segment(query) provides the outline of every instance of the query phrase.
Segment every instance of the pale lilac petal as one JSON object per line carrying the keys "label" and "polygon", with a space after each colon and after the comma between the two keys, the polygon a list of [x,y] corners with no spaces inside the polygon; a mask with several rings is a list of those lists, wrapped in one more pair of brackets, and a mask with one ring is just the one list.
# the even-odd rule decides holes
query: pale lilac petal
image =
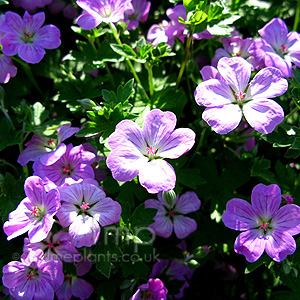
{"label": "pale lilac petal", "polygon": [[165,141],[158,150],[156,154],[157,156],[165,158],[175,159],[179,157],[188,151],[192,148],[195,142],[195,132],[188,128],[179,128],[172,132],[172,133]]}
{"label": "pale lilac petal", "polygon": [[246,88],[249,82],[251,74],[251,70],[252,66],[244,59],[240,57],[231,57],[233,58],[222,57],[218,63],[217,68],[227,84],[231,85],[230,86],[236,93],[243,92]]}
{"label": "pale lilac petal", "polygon": [[54,220],[53,218],[48,216],[49,215],[45,215],[45,217],[40,221],[35,224],[29,229],[28,234],[29,239],[31,243],[36,243],[41,241],[45,239],[48,235],[51,229],[54,222]]}
{"label": "pale lilac petal", "polygon": [[281,202],[281,191],[278,185],[274,184],[267,186],[263,184],[258,184],[253,188],[251,196],[251,201],[253,209],[256,215],[267,220],[271,219],[274,214],[276,213],[280,206]]}
{"label": "pale lilac petal", "polygon": [[[211,62],[211,64],[213,67],[217,67],[218,62],[222,57],[226,57],[230,58],[231,56],[225,49],[219,48],[220,49],[216,49],[215,54]],[[214,76],[213,78],[215,78]]]}
{"label": "pale lilac petal", "polygon": [[17,33],[17,34],[23,30],[23,21],[21,17],[21,16],[16,13],[9,11],[8,10],[5,14],[5,21],[1,24],[0,29],[0,31],[7,32]]}
{"label": "pale lilac petal", "polygon": [[24,26],[23,24],[23,29],[24,27],[31,32],[37,32],[41,27],[45,21],[45,13],[43,12],[39,12],[33,15],[31,15],[27,12],[29,11],[25,11],[23,18]]}
{"label": "pale lilac petal", "polygon": [[204,82],[205,81],[211,79],[216,79],[220,80],[221,79],[221,75],[220,74],[216,68],[212,66],[204,66],[201,70],[200,72],[202,76]]}
{"label": "pale lilac petal", "polygon": [[46,194],[45,207],[46,214],[49,216],[54,216],[61,205],[60,200],[60,195],[58,190],[56,189],[52,189]]}
{"label": "pale lilac petal", "polygon": [[197,86],[194,95],[196,101],[198,105],[210,107],[215,107],[223,105],[230,104],[234,101],[236,101],[235,97],[232,91],[228,85],[224,82],[218,79],[210,79],[205,81],[204,81]]}
{"label": "pale lilac petal", "polygon": [[175,205],[175,211],[181,213],[181,214],[185,214],[199,210],[201,203],[196,193],[192,192],[187,192],[182,195],[179,198]]}
{"label": "pale lilac petal", "polygon": [[180,239],[182,239],[186,237],[197,229],[197,225],[196,221],[188,217],[187,217],[180,215],[175,215],[173,219],[174,225],[174,229],[176,236]]}
{"label": "pale lilac petal", "polygon": [[79,210],[79,209],[75,207],[75,205],[65,202],[67,203],[63,203],[56,215],[57,216],[62,227],[67,227],[74,222],[78,214]]}
{"label": "pale lilac petal", "polygon": [[80,26],[85,30],[89,30],[94,28],[98,26],[101,22],[102,21],[101,18],[96,18],[93,16],[87,13],[83,13],[76,19],[76,23]]}
{"label": "pale lilac petal", "polygon": [[101,226],[105,226],[110,225],[116,223],[121,220],[120,219],[121,211],[121,207],[119,203],[115,201],[114,201],[110,198],[104,198],[99,201],[88,210],[89,214],[93,216],[95,220],[99,222]]}
{"label": "pale lilac petal", "polygon": [[222,134],[226,134],[231,131],[235,129],[239,124],[242,118],[242,112],[239,106],[237,105],[231,104],[227,104],[229,105],[225,105],[216,107],[210,107],[206,108],[202,115],[202,117],[212,128],[216,133]]}
{"label": "pale lilac petal", "polygon": [[234,230],[243,231],[251,229],[257,227],[257,222],[255,221],[257,217],[251,205],[246,201],[241,199],[235,198],[229,201],[226,206],[226,211],[222,214],[222,219],[225,225],[229,228]]}
{"label": "pale lilac petal", "polygon": [[46,150],[44,147],[40,146],[40,147],[35,145],[31,145],[27,147],[26,147],[19,156],[17,161],[21,166],[25,166],[29,161],[35,161],[40,158],[43,154],[46,154]]}
{"label": "pale lilac petal", "polygon": [[57,129],[57,134],[59,142],[59,143],[65,140],[73,135],[79,131],[79,128],[77,127],[71,127],[70,128],[71,124],[67,124],[67,125],[62,126]]}
{"label": "pale lilac petal", "polygon": [[17,69],[12,62],[11,58],[3,54],[0,54],[0,83],[7,83],[10,79],[12,77],[16,76],[17,72]]}
{"label": "pale lilac petal", "polygon": [[[53,164],[58,161],[61,157],[61,156],[65,154],[66,150],[66,145],[62,143],[55,150],[48,153],[43,153],[41,157],[40,155],[40,161],[42,165],[48,166]],[[30,146],[27,148],[28,149]],[[24,152],[26,149],[23,151]]]}
{"label": "pale lilac petal", "polygon": [[265,242],[266,242],[265,238],[261,236],[260,230],[249,230],[245,232],[240,233],[235,242],[234,249],[236,253],[241,254],[245,256],[247,261],[250,262],[254,262],[260,258],[264,251],[265,247]]}
{"label": "pale lilac petal", "polygon": [[257,131],[261,133],[267,134],[272,132],[278,124],[284,121],[284,112],[282,108],[278,103],[273,100],[267,99],[256,99],[251,101],[250,101],[243,106],[243,112],[246,119],[249,124]]}
{"label": "pale lilac petal", "polygon": [[45,204],[46,200],[46,192],[41,178],[37,176],[29,176],[25,181],[24,188],[26,196],[30,199],[34,207],[35,205],[40,206]]}
{"label": "pale lilac petal", "polygon": [[33,63],[38,63],[41,61],[45,54],[46,53],[44,49],[40,46],[35,43],[26,43],[22,44],[19,44],[18,49],[18,54],[21,59],[29,63],[35,64]]}
{"label": "pale lilac petal", "polygon": [[81,300],[86,299],[88,299],[92,294],[94,290],[93,286],[89,283],[82,279],[78,278],[73,278],[72,280],[72,284],[71,288],[72,290],[72,294],[76,297],[80,298]]}
{"label": "pale lilac petal", "polygon": [[67,202],[71,204],[77,205],[81,205],[84,193],[82,184],[76,183],[73,184],[60,190],[59,189],[60,195],[60,197],[62,201]]}
{"label": "pale lilac petal", "polygon": [[43,278],[40,278],[37,285],[36,286],[33,300],[53,300],[54,298],[54,292],[53,288],[47,280]]}
{"label": "pale lilac petal", "polygon": [[20,285],[25,281],[27,280],[25,267],[21,262],[17,261],[12,261],[10,262],[4,266],[2,271],[3,275],[2,279],[3,285],[7,287],[8,288],[13,288]]}
{"label": "pale lilac petal", "polygon": [[293,237],[287,232],[281,230],[281,227],[280,230],[274,230],[271,234],[267,236],[265,245],[266,253],[274,260],[278,262],[282,261],[283,260],[289,255],[294,253],[296,249],[296,243]]}
{"label": "pale lilac petal", "polygon": [[[32,300],[34,296],[36,289],[36,285],[35,281],[26,280],[21,285],[14,287],[10,289],[10,292],[13,297],[18,300],[20,299],[24,300]],[[21,299],[19,296],[19,295],[22,295]],[[52,290],[53,292],[53,289]]]}
{"label": "pale lilac petal", "polygon": [[168,217],[161,215],[157,215],[154,217],[155,223],[152,224],[148,226],[152,229],[153,229],[156,235],[166,238],[170,237],[173,231],[173,224],[169,217]]}
{"label": "pale lilac petal", "polygon": [[276,53],[269,52],[267,53],[266,53],[264,62],[267,67],[273,67],[277,68],[282,72],[282,76],[286,78],[288,78],[292,76],[292,65],[291,61],[288,61],[284,59],[279,55]]}
{"label": "pale lilac petal", "polygon": [[77,216],[73,223],[71,224],[69,228],[69,232],[71,240],[75,247],[79,248],[83,246],[90,247],[95,244],[98,240],[100,233],[100,227],[97,221],[93,218],[83,214]]}
{"label": "pale lilac petal", "polygon": [[169,191],[175,187],[176,180],[176,176],[175,172],[173,168],[170,164],[165,161],[161,159],[156,159],[149,162],[141,166],[139,174],[139,181],[141,185],[147,189],[148,193],[153,193],[151,194],[157,193],[160,191]]}
{"label": "pale lilac petal", "polygon": [[288,83],[286,79],[282,78],[282,74],[280,70],[272,67],[268,67],[259,71],[255,76],[251,82],[248,89],[245,99],[271,98],[280,96],[286,92],[288,88]]}
{"label": "pale lilac petal", "polygon": [[45,25],[47,26],[43,26],[36,34],[37,44],[41,47],[47,49],[54,49],[59,47],[61,43],[60,36],[60,31],[56,26],[52,25]]}
{"label": "pale lilac petal", "polygon": [[[93,204],[99,201],[102,201],[106,196],[104,191],[100,188],[92,184],[86,183],[88,182],[84,182],[81,184],[83,192],[83,197],[84,201],[90,203],[88,204]],[[80,199],[82,199],[81,197]]]}

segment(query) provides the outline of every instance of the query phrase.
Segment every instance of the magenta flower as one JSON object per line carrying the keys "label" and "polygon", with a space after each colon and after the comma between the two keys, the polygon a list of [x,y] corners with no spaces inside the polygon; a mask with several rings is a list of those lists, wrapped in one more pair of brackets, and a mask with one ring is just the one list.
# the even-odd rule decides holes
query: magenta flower
{"label": "magenta flower", "polygon": [[225,134],[237,128],[241,121],[243,114],[248,124],[260,133],[271,133],[279,123],[283,122],[284,116],[284,112],[281,106],[275,101],[270,99],[284,94],[288,88],[288,83],[286,79],[282,78],[280,70],[270,67],[260,70],[254,77],[250,83],[249,82],[251,75],[251,65],[244,59],[240,57],[236,57],[230,58],[224,57],[219,60],[217,68],[222,78],[218,79],[214,78],[204,81],[197,86],[194,94],[197,104],[203,106],[207,106],[202,115],[203,119],[211,126],[214,131],[220,134]]}
{"label": "magenta flower", "polygon": [[93,286],[85,280],[73,275],[66,275],[63,284],[55,290],[55,293],[58,299],[59,300],[70,300],[72,296],[82,299],[80,300],[88,299],[92,294],[94,290]]}
{"label": "magenta flower", "polygon": [[95,244],[98,240],[100,233],[100,228],[99,224],[103,226],[114,224],[120,220],[121,208],[118,202],[114,201],[110,198],[107,197],[102,189],[93,184],[84,182],[80,183],[75,183],[67,187],[60,190],[61,199],[64,201],[57,215],[60,222],[63,227],[69,227],[69,233],[72,243],[79,248],[83,246],[89,247]]}
{"label": "magenta flower", "polygon": [[35,161],[39,159],[43,165],[50,165],[54,163],[65,153],[66,149],[66,145],[61,143],[63,141],[70,137],[80,129],[76,127],[69,127],[72,125],[70,124],[59,127],[57,130],[57,138],[49,138],[35,134],[32,137],[30,141],[25,144],[26,147],[19,156],[17,162],[23,166],[24,166],[30,161]]}
{"label": "magenta flower", "polygon": [[77,5],[83,9],[83,13],[78,17],[76,21],[78,25],[82,27],[85,31],[96,27],[102,22],[109,23],[116,23],[123,20],[124,16],[125,10],[129,8],[131,0],[76,0]]}
{"label": "magenta flower", "polygon": [[53,216],[56,214],[60,206],[60,197],[58,192],[55,188],[47,193],[40,177],[32,176],[26,179],[24,186],[25,193],[27,197],[21,201],[21,202],[15,210],[9,214],[9,220],[4,223],[3,229],[7,236],[7,240],[11,240],[11,239],[21,235],[28,231],[29,239],[31,243],[36,243],[45,239],[50,231],[54,222]]}
{"label": "magenta flower", "polygon": [[147,283],[140,286],[137,291],[129,300],[166,300],[167,298],[168,291],[164,285],[164,283],[159,279],[158,278],[154,279],[150,278]]}
{"label": "magenta flower", "polygon": [[13,3],[15,7],[21,7],[26,11],[27,11],[31,12],[35,10],[39,7],[40,8],[45,6],[51,3],[53,1],[51,0],[12,0]]}
{"label": "magenta flower", "polygon": [[249,48],[249,52],[259,61],[262,61],[266,66],[271,67],[275,67],[281,70],[283,77],[287,78],[292,76],[292,64],[294,64],[300,68],[300,37],[298,32],[294,31],[288,32],[288,28],[283,20],[279,18],[274,18],[269,22],[262,28],[258,32],[263,37],[254,41],[253,45]]}
{"label": "magenta flower", "polygon": [[163,200],[162,193],[158,193],[158,200],[150,199],[145,201],[145,206],[148,208],[154,208],[158,210],[156,215],[154,218],[155,222],[148,226],[153,229],[157,235],[167,238],[170,237],[174,229],[175,233],[178,238],[182,239],[186,237],[191,233],[196,230],[197,226],[196,221],[183,215],[196,211],[200,208],[201,203],[197,196],[194,192],[186,192],[180,197],[177,195],[174,205],[172,207]]}
{"label": "magenta flower", "polygon": [[29,63],[39,63],[45,55],[45,49],[54,49],[60,46],[61,42],[59,29],[53,25],[42,26],[45,20],[45,16],[44,11],[31,16],[27,11],[24,14],[23,19],[16,13],[9,11],[5,15],[5,20],[0,27],[0,31],[4,32],[1,42],[3,48],[2,50],[5,55],[12,56],[18,54],[20,58]]}
{"label": "magenta flower", "polygon": [[131,30],[138,28],[139,22],[143,22],[147,21],[148,16],[151,4],[151,2],[147,2],[146,0],[132,0],[130,6],[125,11],[124,18],[124,22],[129,22],[126,28],[126,29]]}
{"label": "magenta flower", "polygon": [[0,83],[7,83],[10,79],[12,77],[16,76],[17,72],[17,68],[14,65],[10,57],[7,56],[3,54],[0,54]]}
{"label": "magenta flower", "polygon": [[34,252],[35,251],[24,253],[21,257],[21,261],[12,261],[3,267],[3,278],[2,276],[3,285],[7,287],[12,297],[18,300],[32,300],[37,299],[50,300],[54,300],[54,290],[63,283],[64,276],[62,270],[62,264],[57,261],[47,261],[43,259],[43,251],[39,250]]}
{"label": "magenta flower", "polygon": [[176,159],[191,149],[195,141],[195,133],[190,129],[186,128],[182,128],[174,130],[176,123],[176,117],[174,113],[168,111],[164,112],[158,109],[154,109],[146,116],[142,129],[134,122],[130,120],[122,120],[116,127],[115,132],[111,134],[108,140],[109,145],[112,149],[107,158],[107,166],[112,172],[113,178],[118,181],[129,181],[139,175],[139,182],[150,193],[156,193],[160,191],[167,191],[175,188],[176,179],[176,175],[173,168],[164,158]]}
{"label": "magenta flower", "polygon": [[236,253],[243,254],[248,262],[253,262],[259,259],[265,250],[268,255],[275,261],[279,262],[285,259],[289,255],[294,253],[296,249],[296,242],[292,236],[296,235],[300,233],[300,207],[293,204],[286,205],[280,208],[281,200],[281,192],[279,186],[274,184],[267,186],[259,184],[252,190],[251,201],[251,205],[246,201],[241,199],[235,198],[231,200],[227,203],[226,210],[222,217],[224,224],[231,229],[243,231],[237,238],[235,242],[234,249]]}
{"label": "magenta flower", "polygon": [[93,179],[95,175],[92,167],[91,166],[94,162],[95,158],[95,154],[84,150],[83,146],[81,145],[73,147],[74,145],[70,144],[66,146],[65,152],[56,162],[50,165],[43,165],[40,160],[35,161],[33,165],[34,174],[41,177],[45,186],[47,190],[49,190],[56,187],[60,187],[66,184],[68,185],[72,184],[76,182],[80,182],[84,179],[89,178]]}

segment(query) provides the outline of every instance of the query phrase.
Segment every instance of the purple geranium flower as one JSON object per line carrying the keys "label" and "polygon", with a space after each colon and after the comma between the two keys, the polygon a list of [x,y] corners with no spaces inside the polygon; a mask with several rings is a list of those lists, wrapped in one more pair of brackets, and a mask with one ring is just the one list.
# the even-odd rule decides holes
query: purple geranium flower
{"label": "purple geranium flower", "polygon": [[187,237],[191,233],[196,230],[197,226],[196,221],[183,215],[195,211],[197,211],[200,207],[201,203],[197,196],[194,192],[187,192],[180,196],[177,195],[176,199],[172,207],[165,202],[162,196],[162,193],[158,193],[158,200],[150,199],[145,201],[145,206],[148,208],[156,208],[158,211],[154,218],[155,222],[148,226],[153,229],[157,235],[167,238],[170,237],[174,229],[176,236],[181,239]]}
{"label": "purple geranium flower", "polygon": [[28,147],[23,150],[23,151],[18,158],[17,162],[23,166],[24,166],[30,161],[35,161],[39,159],[43,165],[50,165],[54,163],[65,153],[66,149],[66,145],[61,143],[63,141],[70,137],[80,129],[76,127],[69,127],[72,125],[70,124],[59,127],[57,130],[57,138],[49,138],[35,134],[32,137],[30,141],[24,145]]}
{"label": "purple geranium flower", "polygon": [[115,132],[111,134],[108,140],[109,145],[112,149],[107,159],[107,166],[112,172],[113,177],[118,181],[129,181],[139,175],[139,180],[141,185],[146,188],[149,193],[156,193],[160,191],[167,191],[175,188],[176,179],[176,175],[173,168],[164,158],[176,159],[192,148],[195,141],[195,133],[190,129],[186,128],[182,128],[174,130],[176,123],[176,117],[174,113],[168,111],[164,112],[158,109],[154,109],[146,116],[142,129],[134,122],[130,120],[122,120],[116,127]]}
{"label": "purple geranium flower", "polygon": [[37,63],[41,61],[45,54],[45,49],[54,49],[60,46],[61,42],[60,37],[60,31],[55,25],[50,25],[42,26],[45,20],[45,13],[41,12],[31,16],[27,11],[24,14],[23,19],[16,13],[9,11],[5,14],[5,20],[0,27],[0,30],[5,33],[1,39],[1,43],[3,47],[2,51],[5,55],[12,56],[18,54],[20,58],[29,63]]}
{"label": "purple geranium flower", "polygon": [[124,14],[126,9],[128,9],[131,4],[131,0],[77,0],[76,2],[78,6],[79,6],[84,10],[82,14],[78,17],[76,21],[78,25],[82,27],[83,29],[88,30],[97,27],[101,22],[110,23],[116,23],[124,19]]}
{"label": "purple geranium flower", "polygon": [[3,267],[3,278],[2,276],[3,285],[7,287],[12,297],[18,300],[35,300],[33,299],[54,300],[54,290],[63,283],[64,276],[62,270],[62,264],[57,261],[47,261],[43,259],[43,251],[41,250],[24,253],[21,257],[21,262],[17,261],[12,261]]}
{"label": "purple geranium flower", "polygon": [[150,278],[147,283],[140,286],[137,291],[129,300],[166,300],[167,298],[168,291],[164,285],[164,283],[159,279],[158,278],[154,279]]}
{"label": "purple geranium flower", "polygon": [[51,0],[12,0],[13,3],[15,7],[21,7],[25,10],[31,12],[35,10],[35,9],[39,7],[40,8],[45,6],[51,3],[53,1]]}
{"label": "purple geranium flower", "polygon": [[236,253],[243,254],[246,258],[248,262],[253,262],[259,259],[265,250],[268,255],[274,260],[278,262],[282,261],[289,255],[294,253],[296,249],[296,243],[292,236],[300,233],[300,207],[293,204],[286,205],[280,208],[281,200],[281,192],[279,186],[274,184],[267,186],[259,184],[252,190],[251,201],[252,206],[246,201],[241,199],[235,198],[231,200],[227,203],[226,210],[222,217],[224,224],[231,229],[243,231],[237,238],[235,242],[234,249]]}
{"label": "purple geranium flower", "polygon": [[256,39],[250,48],[249,47],[249,52],[259,61],[263,61],[266,66],[275,67],[281,70],[283,77],[287,78],[292,76],[292,64],[294,64],[300,68],[300,37],[298,32],[294,31],[288,32],[288,28],[283,20],[279,18],[274,18],[269,22],[262,28],[258,31],[262,38]]}
{"label": "purple geranium flower", "polygon": [[287,80],[281,77],[281,72],[276,68],[270,67],[260,70],[255,76],[249,84],[251,73],[251,65],[244,59],[240,57],[236,57],[230,58],[224,57],[219,60],[217,68],[222,78],[218,79],[214,78],[204,81],[197,86],[194,96],[198,105],[207,107],[202,115],[203,119],[211,126],[214,131],[220,134],[225,134],[235,129],[240,124],[243,114],[248,124],[260,133],[271,133],[279,123],[283,122],[284,116],[284,112],[281,106],[271,98],[279,96],[286,92],[288,85]]}
{"label": "purple geranium flower", "polygon": [[48,166],[42,164],[40,160],[35,161],[33,165],[34,175],[40,176],[42,178],[47,190],[50,190],[51,188],[60,187],[65,184],[69,185],[76,182],[80,182],[84,179],[89,178],[93,179],[95,175],[92,167],[91,166],[94,162],[95,158],[95,154],[84,150],[83,146],[81,145],[73,147],[74,145],[70,144],[66,146],[65,152],[55,163]]}
{"label": "purple geranium flower", "polygon": [[55,188],[47,193],[41,179],[36,176],[31,176],[26,179],[24,186],[25,193],[27,197],[21,201],[21,202],[15,210],[9,214],[9,221],[5,222],[3,227],[4,231],[7,235],[7,240],[17,237],[28,231],[29,239],[31,243],[36,243],[45,239],[50,231],[54,222],[53,216],[56,214],[60,206],[60,198],[59,193]]}
{"label": "purple geranium flower", "polygon": [[129,22],[126,28],[126,29],[130,30],[138,28],[139,22],[144,22],[147,20],[151,4],[151,2],[147,2],[146,0],[132,0],[130,5],[125,11],[124,18],[124,22]]}
{"label": "purple geranium flower", "polygon": [[10,79],[12,77],[16,76],[17,72],[17,68],[14,65],[10,57],[7,56],[3,54],[0,54],[0,83],[7,83]]}
{"label": "purple geranium flower", "polygon": [[81,300],[86,299],[88,299],[92,294],[94,290],[93,286],[89,283],[83,279],[76,277],[78,276],[72,275],[66,275],[63,284],[55,290],[55,293],[58,299],[59,300],[69,300],[73,297],[72,296],[80,298]]}
{"label": "purple geranium flower", "polygon": [[60,222],[63,227],[69,227],[69,232],[72,243],[79,248],[83,246],[89,247],[95,244],[98,240],[100,233],[100,229],[99,222],[101,226],[110,225],[119,221],[121,212],[121,207],[118,202],[114,201],[110,198],[107,197],[102,189],[93,184],[83,182],[81,183],[75,183],[67,187],[60,190],[61,197],[64,201],[57,215]]}

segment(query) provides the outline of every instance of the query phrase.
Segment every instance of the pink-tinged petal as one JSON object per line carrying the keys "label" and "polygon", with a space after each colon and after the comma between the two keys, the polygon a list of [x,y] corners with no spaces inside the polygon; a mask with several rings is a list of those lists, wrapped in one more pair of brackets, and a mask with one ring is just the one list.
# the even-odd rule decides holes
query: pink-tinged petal
{"label": "pink-tinged petal", "polygon": [[19,45],[20,44],[18,36],[17,36],[13,33],[6,33],[1,39],[2,48],[2,52],[6,55],[9,56],[13,56],[17,54],[18,53]]}
{"label": "pink-tinged petal", "polygon": [[176,123],[176,117],[174,113],[169,111],[164,112],[158,109],[152,109],[147,115],[144,122],[143,127],[143,133],[146,140],[149,146],[153,146],[157,149],[161,147],[161,146],[174,130]]}
{"label": "pink-tinged petal", "polygon": [[274,184],[269,185],[267,186],[263,184],[258,184],[253,188],[251,196],[251,201],[253,209],[256,215],[266,220],[270,220],[273,216],[278,210],[281,203],[281,191],[278,185]]}
{"label": "pink-tinged petal", "polygon": [[165,141],[158,150],[156,154],[157,156],[165,158],[175,159],[179,157],[188,151],[192,148],[195,142],[195,135],[194,131],[188,128],[179,128],[172,132],[172,133]]}
{"label": "pink-tinged petal", "polygon": [[35,41],[39,46],[44,48],[47,49],[54,49],[59,47],[61,43],[60,36],[60,30],[54,25],[46,25],[41,28],[35,35],[36,41]]}
{"label": "pink-tinged petal", "polygon": [[67,227],[72,223],[74,222],[78,214],[79,210],[79,209],[75,207],[76,206],[72,204],[66,202],[62,204],[56,215],[59,220],[62,227]]}
{"label": "pink-tinged petal", "polygon": [[[220,49],[216,49],[215,54],[211,62],[211,64],[213,67],[217,67],[218,62],[222,57],[226,57],[230,58],[231,56],[225,49],[219,48]],[[215,78],[217,77],[213,77],[211,78]]]}
{"label": "pink-tinged petal", "polygon": [[129,145],[134,147],[140,151],[142,151],[146,149],[147,145],[143,135],[141,127],[136,123],[130,120],[124,120],[117,124],[117,125],[114,132],[109,136],[108,141],[109,146],[113,149],[115,149],[121,145],[124,145],[124,143],[129,143]]}
{"label": "pink-tinged petal", "polygon": [[201,106],[214,107],[229,104],[236,100],[234,95],[232,91],[228,85],[224,82],[218,79],[211,79],[204,81],[197,86],[194,95],[197,104]]}
{"label": "pink-tinged petal", "polygon": [[100,18],[96,18],[93,16],[87,13],[83,13],[76,19],[76,23],[85,30],[89,30],[94,28],[98,26],[102,21],[102,19]]}
{"label": "pink-tinged petal", "polygon": [[289,255],[294,253],[296,249],[296,243],[293,237],[287,232],[275,229],[270,235],[267,235],[265,246],[266,250],[266,253],[275,261],[279,262],[283,260]]}
{"label": "pink-tinged petal", "polygon": [[197,225],[196,221],[188,217],[187,217],[180,215],[179,216],[175,215],[173,220],[174,224],[174,229],[176,236],[180,239],[182,239],[186,237],[197,229]]}
{"label": "pink-tinged petal", "polygon": [[26,280],[21,285],[14,287],[10,289],[10,294],[15,298],[13,299],[22,300],[32,300],[36,291],[37,287],[37,284],[35,280],[31,281],[30,280]]}
{"label": "pink-tinged petal", "polygon": [[227,104],[229,105],[225,105],[216,107],[210,107],[206,108],[202,115],[202,117],[212,128],[216,133],[221,134],[226,134],[237,128],[242,118],[242,112],[239,106],[237,105],[231,104]]}
{"label": "pink-tinged petal", "polygon": [[224,57],[219,60],[217,67],[218,70],[225,81],[236,93],[243,92],[246,88],[249,82],[251,74],[251,70],[252,66],[243,58],[239,57],[235,57],[231,58]]}
{"label": "pink-tinged petal", "polygon": [[283,94],[287,91],[288,87],[288,83],[286,79],[282,78],[282,72],[276,68],[271,67],[267,67],[259,71],[255,76],[251,82],[248,89],[245,99],[271,98],[277,97]]}
{"label": "pink-tinged petal", "polygon": [[77,127],[69,127],[71,126],[71,122],[70,124],[65,125],[58,128],[57,130],[57,134],[59,143],[65,140],[73,135],[79,131],[79,128]]}
{"label": "pink-tinged petal", "polygon": [[100,188],[94,185],[89,183],[84,182],[82,183],[83,197],[84,201],[90,203],[88,204],[93,204],[105,198],[106,196],[104,191]]}
{"label": "pink-tinged petal", "polygon": [[66,177],[63,183],[72,184],[76,182],[80,182],[84,179],[82,178],[89,179],[87,178],[94,179],[95,177],[94,169],[89,165],[82,165],[80,166],[75,168],[70,177]]}
{"label": "pink-tinged petal", "polygon": [[75,247],[79,248],[83,246],[90,247],[95,244],[98,240],[100,233],[100,227],[97,221],[93,218],[83,214],[77,216],[73,223],[71,224],[69,228],[69,232],[71,240]]}
{"label": "pink-tinged petal", "polygon": [[41,220],[43,221],[38,222],[29,229],[28,234],[29,239],[31,243],[36,243],[41,241],[45,239],[48,235],[53,225],[54,221],[54,219],[53,218],[48,216],[49,215],[45,215],[45,217]]}
{"label": "pink-tinged petal", "polygon": [[257,216],[254,211],[251,205],[246,201],[241,199],[235,198],[229,201],[226,206],[226,211],[222,214],[222,219],[225,225],[229,228],[234,230],[243,231],[251,229],[257,227],[257,221],[256,223]]}
{"label": "pink-tinged petal", "polygon": [[36,205],[39,206],[44,205],[44,204],[46,200],[46,192],[41,178],[37,176],[31,176],[26,179],[24,186],[25,193],[26,195],[31,201],[34,206]]}
{"label": "pink-tinged petal", "polygon": [[3,273],[2,281],[4,286],[8,288],[13,288],[20,285],[25,281],[27,280],[25,267],[21,262],[17,261],[13,261],[4,266],[2,271]]}
{"label": "pink-tinged petal", "polygon": [[201,70],[200,72],[202,76],[204,82],[205,81],[211,79],[216,79],[220,80],[221,78],[220,74],[216,68],[212,66],[204,66]]}
{"label": "pink-tinged petal", "polygon": [[72,292],[70,282],[70,280],[66,280],[60,287],[55,290],[56,298],[57,296],[58,300],[70,300],[72,297]]}
{"label": "pink-tinged petal", "polygon": [[274,18],[269,22],[262,28],[258,30],[259,34],[269,43],[275,48],[279,50],[282,45],[286,44],[288,31],[287,27],[285,23],[282,19],[278,18]]}
{"label": "pink-tinged petal", "polygon": [[89,214],[93,216],[95,220],[99,222],[101,226],[105,226],[110,225],[116,223],[121,220],[120,219],[121,211],[121,207],[119,203],[115,201],[114,201],[110,198],[104,198],[99,201],[93,206],[89,209],[88,210]]}
{"label": "pink-tinged petal", "polygon": [[81,205],[84,193],[82,184],[76,183],[66,187],[59,190],[60,194],[61,201],[67,202],[71,204],[77,205]]}
{"label": "pink-tinged petal", "polygon": [[267,53],[266,53],[264,62],[267,67],[273,67],[277,68],[282,72],[282,76],[286,78],[288,78],[292,76],[292,65],[290,61],[284,59],[279,55],[277,53],[273,53],[269,52]]}
{"label": "pink-tinged petal", "polygon": [[199,210],[201,203],[196,193],[194,192],[187,192],[185,193],[179,197],[178,201],[175,204],[175,211],[180,213],[182,214],[186,214]]}
{"label": "pink-tinged petal", "polygon": [[[51,151],[52,152],[42,154],[42,156],[40,156],[40,161],[42,165],[48,166],[53,164],[58,161],[61,157],[61,156],[65,154],[66,150],[66,145],[62,143],[55,149],[57,150]],[[27,150],[29,148],[28,146]],[[24,152],[26,150],[25,148]]]}
{"label": "pink-tinged petal", "polygon": [[175,187],[176,180],[176,176],[175,172],[173,168],[170,164],[163,160],[159,159],[154,160],[150,161],[142,166],[141,166],[139,174],[139,181],[142,186],[147,189],[148,193],[156,194],[160,191],[169,191]]}
{"label": "pink-tinged petal", "polygon": [[94,290],[93,286],[89,283],[82,279],[78,278],[73,278],[72,280],[72,284],[71,288],[72,290],[72,294],[76,297],[80,298],[81,300],[86,299],[88,299],[92,294]]}
{"label": "pink-tinged petal", "polygon": [[241,254],[245,256],[247,261],[251,263],[256,261],[260,258],[264,251],[265,247],[265,242],[266,242],[265,238],[261,235],[260,230],[249,230],[245,232],[240,233],[235,242],[234,249],[236,253]]}
{"label": "pink-tinged petal", "polygon": [[162,215],[156,215],[154,218],[155,222],[152,224],[148,226],[152,229],[153,229],[156,235],[166,238],[170,237],[173,231],[173,224],[169,217]]}
{"label": "pink-tinged petal", "polygon": [[300,207],[296,205],[292,204],[289,204],[282,207],[273,215],[272,222],[273,227],[282,231],[287,232],[291,235],[296,235],[300,233]]}
{"label": "pink-tinged petal", "polygon": [[21,59],[29,63],[35,64],[40,62],[46,53],[44,49],[38,45],[34,44],[36,43],[29,44],[31,43],[25,43],[23,44],[19,44],[18,50],[18,54]]}
{"label": "pink-tinged petal", "polygon": [[117,149],[110,152],[107,158],[106,162],[109,169],[111,170],[113,178],[118,181],[129,181],[136,177],[139,173],[140,168],[142,168],[147,162],[149,158],[144,157],[141,152],[134,147],[130,146],[122,146]]}
{"label": "pink-tinged petal", "polygon": [[276,101],[268,99],[256,99],[251,101],[250,101],[243,106],[243,111],[245,118],[250,125],[257,131],[261,133],[267,134],[272,132],[278,124],[284,121],[284,112],[282,108]]}

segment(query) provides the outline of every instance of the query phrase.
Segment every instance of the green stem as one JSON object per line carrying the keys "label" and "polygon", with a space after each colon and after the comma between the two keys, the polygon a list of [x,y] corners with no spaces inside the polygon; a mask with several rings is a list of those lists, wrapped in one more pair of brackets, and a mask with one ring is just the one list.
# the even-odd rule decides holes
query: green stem
{"label": "green stem", "polygon": [[183,61],[178,75],[176,83],[176,87],[175,90],[177,89],[179,85],[184,72],[187,61],[189,51],[191,44],[191,43],[193,39],[194,26],[191,26],[190,34],[188,38],[185,50]]}
{"label": "green stem", "polygon": [[295,107],[290,113],[285,116],[284,121],[285,122],[296,112],[299,110],[298,107]]}
{"label": "green stem", "polygon": [[113,77],[109,67],[106,62],[105,64],[104,62],[105,68],[109,77],[111,83],[114,88],[116,85]]}
{"label": "green stem", "polygon": [[203,128],[202,132],[201,132],[199,141],[197,146],[191,157],[188,162],[186,166],[186,169],[194,159],[194,157],[195,157],[197,153],[201,146],[202,147],[203,145],[204,137],[207,129],[205,128]]}
{"label": "green stem", "polygon": [[300,0],[297,1],[297,6],[295,14],[295,18],[293,27],[293,31],[297,31],[298,26],[300,18]]}
{"label": "green stem", "polygon": [[149,90],[151,98],[152,97],[154,93],[153,77],[153,70],[152,72],[153,66],[151,65],[146,65],[146,68],[148,72],[149,89]]}

